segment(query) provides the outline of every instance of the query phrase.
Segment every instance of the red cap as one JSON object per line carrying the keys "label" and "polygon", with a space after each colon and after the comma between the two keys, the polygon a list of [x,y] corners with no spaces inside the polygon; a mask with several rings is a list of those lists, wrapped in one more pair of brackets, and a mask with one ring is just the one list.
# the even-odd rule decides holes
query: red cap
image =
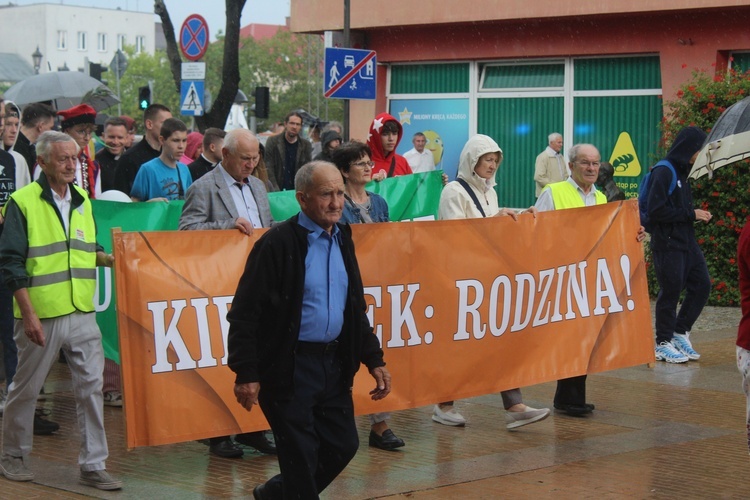
{"label": "red cap", "polygon": [[126,128],[128,132],[135,129],[136,124],[134,119],[126,115],[123,115],[119,117],[122,119],[126,122]]}
{"label": "red cap", "polygon": [[81,104],[65,110],[58,111],[58,115],[62,117],[61,127],[63,130],[82,123],[95,124],[96,112],[92,107],[86,104]]}

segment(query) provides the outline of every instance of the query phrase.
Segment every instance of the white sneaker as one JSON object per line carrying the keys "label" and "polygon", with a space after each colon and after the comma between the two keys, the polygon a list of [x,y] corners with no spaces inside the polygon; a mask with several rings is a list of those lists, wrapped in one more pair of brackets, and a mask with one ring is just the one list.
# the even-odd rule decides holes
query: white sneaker
{"label": "white sneaker", "polygon": [[441,424],[451,426],[464,426],[466,422],[465,418],[454,409],[453,406],[448,406],[443,409],[441,409],[439,405],[435,405],[433,411],[432,420]]}
{"label": "white sneaker", "polygon": [[543,420],[549,416],[550,412],[549,408],[537,409],[527,406],[526,405],[526,410],[521,412],[515,412],[507,411],[505,412],[506,428],[512,429]]}
{"label": "white sneaker", "polygon": [[681,353],[689,358],[689,360],[700,360],[700,354],[695,351],[690,340],[689,341],[690,332],[686,332],[685,334],[680,334],[674,333],[672,343],[677,350]]}

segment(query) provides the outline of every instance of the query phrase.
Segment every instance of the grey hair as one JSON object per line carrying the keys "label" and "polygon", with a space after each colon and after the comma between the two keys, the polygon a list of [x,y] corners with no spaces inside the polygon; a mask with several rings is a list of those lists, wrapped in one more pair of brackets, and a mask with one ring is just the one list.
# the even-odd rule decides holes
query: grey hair
{"label": "grey hair", "polygon": [[332,130],[337,128],[339,134],[343,134],[343,127],[341,123],[337,121],[329,121],[323,128],[321,131],[321,135],[324,132]]}
{"label": "grey hair", "polygon": [[306,193],[314,186],[313,176],[316,169],[323,166],[330,166],[338,170],[335,164],[325,161],[312,161],[302,166],[296,173],[294,183],[295,187],[295,191]]}
{"label": "grey hair", "polygon": [[419,137],[424,137],[426,138],[425,134],[422,132],[417,132],[413,135],[412,139]]}
{"label": "grey hair", "polygon": [[562,139],[562,135],[560,133],[554,132],[555,133],[551,133],[548,137],[548,142],[551,143],[555,140],[559,138]]}
{"label": "grey hair", "polygon": [[43,158],[45,162],[49,162],[51,159],[50,157],[52,150],[54,144],[59,143],[71,142],[76,145],[76,151],[78,152],[78,146],[74,139],[69,135],[61,132],[53,131],[46,131],[40,135],[36,143],[36,150],[37,156]]}
{"label": "grey hair", "polygon": [[583,143],[579,144],[572,146],[568,152],[568,160],[573,163],[577,161],[580,149],[583,147],[591,147],[598,150],[593,144]]}
{"label": "grey hair", "polygon": [[259,142],[256,136],[250,131],[246,129],[238,128],[239,129],[234,129],[227,133],[224,138],[223,148],[227,149],[232,154],[236,153],[239,143],[239,142],[242,137],[246,137],[257,142]]}

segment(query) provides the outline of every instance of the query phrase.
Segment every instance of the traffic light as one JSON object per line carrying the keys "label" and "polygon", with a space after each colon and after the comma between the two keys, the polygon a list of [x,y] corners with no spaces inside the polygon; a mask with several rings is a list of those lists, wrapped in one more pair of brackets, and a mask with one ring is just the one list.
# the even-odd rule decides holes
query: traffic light
{"label": "traffic light", "polygon": [[147,109],[151,105],[152,97],[151,93],[151,89],[149,85],[145,86],[138,87],[138,100],[139,108],[143,110]]}
{"label": "traffic light", "polygon": [[258,118],[268,118],[269,114],[269,87],[255,87],[255,116]]}
{"label": "traffic light", "polygon": [[104,83],[102,79],[102,74],[108,71],[105,65],[89,62],[89,75],[94,78]]}

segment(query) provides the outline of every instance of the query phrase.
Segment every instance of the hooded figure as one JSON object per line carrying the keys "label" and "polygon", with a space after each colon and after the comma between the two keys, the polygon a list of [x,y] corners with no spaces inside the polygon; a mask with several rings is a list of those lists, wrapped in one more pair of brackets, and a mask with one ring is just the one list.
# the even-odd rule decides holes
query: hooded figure
{"label": "hooded figure", "polygon": [[[511,215],[513,210],[499,208],[497,195],[494,189],[496,172],[503,159],[502,151],[493,139],[485,135],[475,135],[468,140],[461,153],[458,170],[457,180],[446,185],[441,194],[438,218],[442,220],[449,219],[464,219]],[[546,419],[550,412],[548,408],[538,409],[524,405],[520,388],[501,391],[507,428],[511,429]],[[453,407],[453,401],[439,403],[433,409],[433,420],[444,425],[465,425],[465,420]]]}
{"label": "hooded figure", "polygon": [[494,173],[487,179],[480,177],[475,171],[479,158],[488,153],[498,153],[498,161],[495,171],[503,159],[503,152],[493,139],[482,134],[471,137],[462,150],[460,157],[457,178],[465,181],[475,194],[483,209],[484,216],[479,210],[468,192],[458,180],[448,183],[443,189],[440,200],[438,219],[478,218],[495,216],[499,211],[497,194],[494,189],[496,183]]}
{"label": "hooded figure", "polygon": [[696,127],[688,127],[678,133],[665,159],[673,165],[677,174],[677,185],[670,196],[669,190],[673,173],[667,168],[657,168],[652,171],[648,197],[648,206],[649,220],[653,227],[651,245],[655,250],[687,250],[690,245],[696,243],[693,225],[696,220],[691,191],[687,178],[696,154],[700,151],[707,135],[704,131]]}
{"label": "hooded figure", "polygon": [[188,165],[200,157],[203,150],[202,144],[204,135],[199,132],[192,132],[187,135],[187,141],[184,153],[180,161],[185,164]]}
{"label": "hooded figure", "polygon": [[[380,113],[373,121],[370,128],[367,144],[370,148],[372,152],[372,161],[376,164],[373,168],[373,175],[377,174],[382,171],[389,177],[412,174],[412,170],[407,161],[404,157],[396,153],[395,151],[402,138],[403,133],[403,129],[400,123],[391,115],[387,113]],[[396,135],[395,141],[392,141],[394,135]],[[387,147],[383,143],[388,143]]]}
{"label": "hooded figure", "polygon": [[[695,240],[694,225],[696,221],[710,222],[711,215],[708,211],[694,208],[691,191],[687,178],[690,169],[707,136],[704,131],[696,127],[689,127],[680,131],[666,157],[678,175],[673,193],[669,193],[674,174],[667,166],[652,169],[647,202],[649,220],[652,224],[651,245],[655,273],[660,287],[655,306],[656,360],[672,363],[682,363],[700,358],[689,340],[689,333],[707,301],[711,288],[710,278],[703,253]],[[678,314],[676,310],[683,289],[686,293]]]}
{"label": "hooded figure", "polygon": [[[339,133],[334,130],[328,130],[322,134],[321,138],[322,150],[312,159],[316,161],[320,160],[325,161],[332,162],[332,156],[333,150],[337,148],[341,143],[342,139]],[[338,144],[332,145],[333,141],[338,141]]]}

